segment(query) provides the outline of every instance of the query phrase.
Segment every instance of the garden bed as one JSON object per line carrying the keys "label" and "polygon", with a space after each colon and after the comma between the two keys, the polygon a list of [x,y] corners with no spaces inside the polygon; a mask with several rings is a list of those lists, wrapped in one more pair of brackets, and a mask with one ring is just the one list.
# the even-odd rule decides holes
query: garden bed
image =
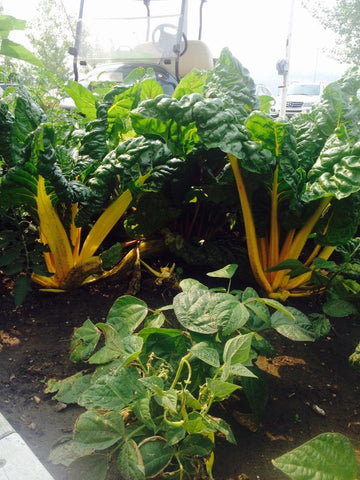
{"label": "garden bed", "polygon": [[[241,394],[219,407],[221,415],[231,424],[237,440],[237,447],[220,439],[215,452],[214,476],[217,480],[244,479],[279,480],[286,477],[272,467],[271,459],[276,457],[322,432],[338,432],[347,436],[357,451],[358,459],[360,454],[360,408],[359,403],[360,375],[348,366],[348,357],[353,351],[360,338],[360,323],[358,319],[340,319],[332,322],[332,329],[326,337],[314,343],[296,343],[272,333],[270,339],[276,350],[276,358],[270,359],[260,358],[258,365],[265,371],[270,390],[270,399],[257,431],[249,415],[249,409]],[[50,447],[60,436],[70,432],[75,419],[81,411],[78,407],[65,406],[56,402],[43,392],[46,380],[52,377],[63,378],[76,372],[79,367],[69,362],[69,339],[74,327],[80,326],[87,317],[95,322],[102,321],[116,298],[125,292],[124,283],[119,284],[116,278],[79,289],[67,294],[46,294],[35,291],[30,294],[22,306],[15,308],[6,279],[1,278],[0,346],[0,411],[29,445],[56,480],[69,480],[65,467],[49,463],[48,458]],[[145,278],[138,296],[154,307],[169,303],[173,292],[156,289],[152,281]],[[320,306],[306,302],[299,309],[313,311]]]}

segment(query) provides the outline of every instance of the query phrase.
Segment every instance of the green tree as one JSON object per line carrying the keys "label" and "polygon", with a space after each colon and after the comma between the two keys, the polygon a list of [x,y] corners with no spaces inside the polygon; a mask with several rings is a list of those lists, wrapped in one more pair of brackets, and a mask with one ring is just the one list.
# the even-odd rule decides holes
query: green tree
{"label": "green tree", "polygon": [[332,56],[342,63],[359,64],[360,60],[360,0],[335,0],[334,4],[330,6],[328,0],[304,0],[304,5],[312,14],[325,28],[333,31],[338,36],[338,41],[334,47],[329,50]]}
{"label": "green tree", "polygon": [[59,78],[65,81],[71,76],[72,71],[71,62],[71,58],[68,52],[69,47],[73,44],[76,25],[76,19],[68,15],[61,0],[40,0],[38,4],[36,17],[28,24],[27,36],[32,46],[34,53],[41,59],[48,70]]}

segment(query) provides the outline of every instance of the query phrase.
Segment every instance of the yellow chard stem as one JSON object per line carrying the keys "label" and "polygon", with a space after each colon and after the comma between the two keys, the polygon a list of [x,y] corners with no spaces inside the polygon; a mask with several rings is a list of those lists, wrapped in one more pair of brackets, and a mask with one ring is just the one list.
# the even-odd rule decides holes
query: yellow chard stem
{"label": "yellow chard stem", "polygon": [[295,234],[295,229],[292,229],[288,231],[281,250],[279,260],[280,262],[287,258],[287,255],[293,241]]}
{"label": "yellow chard stem", "polygon": [[[82,262],[87,258],[92,256],[115,225],[128,208],[132,200],[132,195],[129,189],[127,189],[111,204],[110,204],[100,216],[93,226],[86,238],[79,257],[79,261]],[[150,173],[143,176],[138,179],[138,183],[143,184],[150,174]]]}
{"label": "yellow chard stem", "polygon": [[74,264],[78,263],[80,246],[81,234],[81,227],[76,227],[75,222],[75,218],[78,212],[78,205],[79,204],[75,203],[71,205],[71,213],[72,213],[70,229],[70,237],[71,243],[73,247],[73,256]]}
{"label": "yellow chard stem", "polygon": [[331,201],[331,197],[324,197],[320,202],[319,206],[310,218],[303,227],[299,230],[289,251],[288,258],[292,258],[297,259],[302,251],[308,238],[314,227],[325,210]]}
{"label": "yellow chard stem", "polygon": [[265,271],[268,267],[268,246],[266,237],[262,237],[258,238],[258,248],[259,248],[261,264],[264,270]]}
{"label": "yellow chard stem", "polygon": [[[278,173],[279,167],[277,166],[274,172],[274,176],[273,181],[271,199],[271,208],[270,229],[269,252],[269,258],[268,263],[269,267],[279,264],[279,234],[278,211]],[[275,276],[275,272],[271,272],[270,277],[272,280]]]}
{"label": "yellow chard stem", "polygon": [[336,248],[336,246],[324,246],[322,250],[318,256],[318,257],[323,259],[327,261]]}
{"label": "yellow chard stem", "polygon": [[247,245],[250,265],[255,278],[258,283],[266,292],[270,293],[272,290],[270,283],[267,279],[261,264],[259,248],[251,209],[239,166],[238,164],[238,160],[233,154],[227,153],[233,171],[238,191],[244,221]]}
{"label": "yellow chard stem", "polygon": [[311,253],[305,262],[303,262],[304,264],[304,266],[310,266],[312,262],[317,255],[320,250],[320,245],[316,245]]}
{"label": "yellow chard stem", "polygon": [[[45,252],[44,250],[43,255],[43,257],[45,261],[46,266],[49,273],[54,273],[56,272],[54,263],[53,256],[51,252]],[[41,243],[45,245],[47,244],[46,240],[39,227],[39,238]]]}
{"label": "yellow chard stem", "polygon": [[[305,273],[297,276],[293,278],[289,281],[287,285],[287,289],[290,290],[294,289],[304,284],[310,280],[312,273],[313,272],[307,272]],[[336,248],[335,246],[327,246],[322,249],[322,250],[318,256],[318,258],[322,258],[324,260],[328,260],[328,259]]]}
{"label": "yellow chard stem", "polygon": [[41,241],[49,247],[51,254],[45,259],[47,264],[51,258],[52,265],[55,269],[56,277],[60,280],[66,277],[66,276],[73,266],[73,260],[70,242],[64,227],[59,218],[52,204],[50,197],[46,192],[45,185],[45,181],[43,177],[39,175],[36,200],[37,204],[37,211],[40,223],[39,228]]}
{"label": "yellow chard stem", "polygon": [[[305,245],[307,240],[315,225],[331,201],[331,197],[324,197],[320,202],[319,206],[303,227],[299,231],[296,235],[288,252],[284,259],[298,259]],[[272,285],[274,290],[278,289],[282,284],[283,281],[287,274],[288,270],[282,270],[277,272]]]}

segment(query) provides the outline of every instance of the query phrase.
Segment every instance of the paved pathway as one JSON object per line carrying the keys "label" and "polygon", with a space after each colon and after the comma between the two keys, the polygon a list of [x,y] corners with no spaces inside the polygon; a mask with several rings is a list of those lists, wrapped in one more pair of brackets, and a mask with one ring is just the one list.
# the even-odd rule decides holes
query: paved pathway
{"label": "paved pathway", "polygon": [[45,468],[23,440],[0,413],[0,480],[55,480]]}

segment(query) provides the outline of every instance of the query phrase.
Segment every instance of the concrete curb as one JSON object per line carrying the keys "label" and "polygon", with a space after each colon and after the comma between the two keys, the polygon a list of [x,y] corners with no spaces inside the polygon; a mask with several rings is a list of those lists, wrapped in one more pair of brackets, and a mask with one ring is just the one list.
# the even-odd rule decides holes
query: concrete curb
{"label": "concrete curb", "polygon": [[20,436],[0,413],[0,480],[55,480],[45,468]]}

